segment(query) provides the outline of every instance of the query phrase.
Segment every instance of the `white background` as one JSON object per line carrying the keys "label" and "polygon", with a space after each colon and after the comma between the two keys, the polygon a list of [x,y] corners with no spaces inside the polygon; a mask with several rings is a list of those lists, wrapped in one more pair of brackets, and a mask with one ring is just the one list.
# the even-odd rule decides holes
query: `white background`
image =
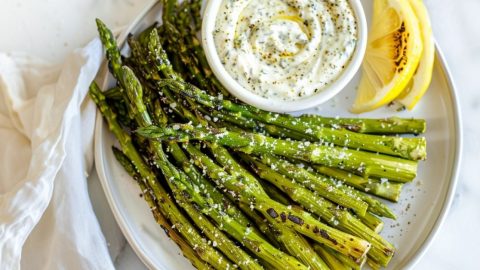
{"label": "white background", "polygon": [[[464,0],[460,1],[442,0],[424,0],[430,12],[435,37],[443,50],[457,87],[463,117],[464,137],[464,150],[459,182],[454,202],[446,220],[430,248],[415,268],[419,269],[478,269],[478,263],[480,236],[479,230],[480,222],[480,181],[479,177],[480,155],[480,84],[480,0]],[[0,0],[0,51],[23,51],[50,61],[61,62],[67,53],[75,48],[83,46],[97,34],[93,18],[99,17],[112,27],[118,27],[127,24],[152,0],[106,0],[102,1],[88,0],[36,0]],[[91,195],[96,211],[109,244],[111,255],[119,269],[145,269],[126,243],[117,226],[109,209],[94,171],[89,181]]]}

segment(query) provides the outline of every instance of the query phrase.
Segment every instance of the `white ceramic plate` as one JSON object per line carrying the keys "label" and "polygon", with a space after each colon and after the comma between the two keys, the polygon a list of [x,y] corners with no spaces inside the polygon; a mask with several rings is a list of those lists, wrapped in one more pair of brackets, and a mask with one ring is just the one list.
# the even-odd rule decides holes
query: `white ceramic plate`
{"label": "white ceramic plate", "polygon": [[[428,160],[420,163],[418,177],[404,188],[400,202],[396,204],[389,204],[399,216],[397,221],[386,220],[384,229],[381,234],[398,249],[388,269],[411,269],[428,248],[445,217],[453,198],[459,167],[461,147],[461,139],[460,112],[454,87],[443,57],[437,47],[436,62],[431,87],[413,112],[396,112],[386,107],[361,116],[364,117],[387,117],[394,116],[423,118],[427,120],[428,130],[424,135],[428,143]],[[144,200],[138,196],[140,192],[137,186],[116,161],[110,148],[116,142],[99,113],[96,122],[95,145],[96,167],[107,198],[116,219],[128,241],[145,265],[152,269],[192,269],[191,265],[182,255],[178,248],[155,222]],[[340,94],[320,108],[308,111],[328,116],[354,116],[347,112],[355,95],[355,87],[358,80],[358,76]],[[152,23],[160,16],[161,9],[159,4],[152,4],[132,25],[128,32],[136,33]],[[363,1],[368,18],[370,18],[372,1]],[[105,73],[105,87],[113,82]],[[125,33],[120,39],[125,39]]]}

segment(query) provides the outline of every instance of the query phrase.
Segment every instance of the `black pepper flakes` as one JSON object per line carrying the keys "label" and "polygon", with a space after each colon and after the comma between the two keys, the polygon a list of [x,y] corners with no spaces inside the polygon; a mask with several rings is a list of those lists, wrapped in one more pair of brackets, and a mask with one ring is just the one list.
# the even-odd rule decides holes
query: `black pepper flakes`
{"label": "black pepper flakes", "polygon": [[278,217],[278,213],[272,208],[269,208],[267,211],[267,212],[272,218],[276,218]]}
{"label": "black pepper flakes", "polygon": [[286,222],[287,217],[285,213],[283,211],[280,215],[282,222]]}
{"label": "black pepper flakes", "polygon": [[303,225],[304,223],[303,219],[301,219],[301,218],[294,215],[289,214],[288,217],[289,220],[299,225]]}

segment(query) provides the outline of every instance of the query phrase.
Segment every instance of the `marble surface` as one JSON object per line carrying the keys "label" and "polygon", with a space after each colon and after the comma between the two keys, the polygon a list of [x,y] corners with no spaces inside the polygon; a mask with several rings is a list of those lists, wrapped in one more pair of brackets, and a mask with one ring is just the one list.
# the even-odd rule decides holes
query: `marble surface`
{"label": "marble surface", "polygon": [[[480,114],[480,45],[480,29],[477,22],[480,9],[480,0],[451,1],[447,0],[425,0],[430,12],[435,36],[444,53],[457,86],[463,120],[464,145],[460,176],[453,205],[442,227],[439,231],[430,248],[415,268],[420,269],[478,269],[477,257],[479,253],[476,246],[480,241],[480,236],[477,232],[480,225],[480,180],[477,174],[480,160],[480,125],[477,121]],[[84,45],[96,35],[94,23],[94,18],[99,17],[105,20],[107,24],[116,27],[127,24],[152,0],[73,0],[69,1],[51,0],[38,1],[32,0],[5,0],[1,2],[0,15],[0,51],[24,51],[60,63],[67,53],[73,49]],[[110,253],[118,269],[145,269],[124,238],[114,219],[94,171],[89,180],[89,188],[94,207],[109,245]]]}

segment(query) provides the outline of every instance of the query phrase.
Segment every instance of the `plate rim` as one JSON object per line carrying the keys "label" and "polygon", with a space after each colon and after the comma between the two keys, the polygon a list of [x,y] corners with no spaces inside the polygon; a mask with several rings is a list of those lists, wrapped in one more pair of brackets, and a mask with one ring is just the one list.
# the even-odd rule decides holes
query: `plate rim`
{"label": "plate rim", "polygon": [[[148,269],[157,269],[157,265],[153,262],[144,249],[139,242],[134,239],[132,231],[126,219],[124,219],[118,206],[115,202],[111,188],[108,182],[104,166],[99,164],[103,162],[104,151],[100,145],[101,138],[103,137],[103,127],[104,123],[102,114],[96,109],[95,129],[94,138],[94,152],[95,168],[107,201],[115,219],[123,235],[137,256]],[[119,40],[118,44],[124,44],[131,30],[137,26],[146,16],[152,9],[161,4],[162,1],[153,1],[146,6],[141,12],[119,35],[117,40]],[[101,80],[102,90],[108,81],[108,70],[106,61],[104,58],[101,69],[97,77]]]}
{"label": "plate rim", "polygon": [[435,49],[437,58],[439,63],[435,63],[435,65],[440,65],[442,71],[448,87],[452,105],[455,130],[455,152],[450,181],[447,191],[441,210],[434,223],[428,235],[421,244],[416,254],[412,257],[410,261],[403,265],[403,268],[408,269],[413,269],[423,257],[433,243],[445,221],[451,208],[455,195],[459,177],[459,170],[462,158],[463,146],[463,128],[460,105],[456,85],[451,74],[450,68],[447,63],[443,52],[437,41],[435,39]]}
{"label": "plate rim", "polygon": [[[445,58],[444,53],[435,39],[435,48],[437,59],[435,65],[440,65],[441,70],[449,91],[450,99],[453,111],[453,118],[455,130],[455,137],[454,157],[449,185],[441,209],[432,226],[427,236],[422,242],[415,255],[406,263],[400,266],[405,269],[413,269],[423,257],[433,243],[439,231],[442,227],[447,217],[453,202],[459,177],[459,170],[461,162],[463,149],[463,129],[460,105],[456,86]],[[115,202],[111,188],[108,182],[103,162],[104,153],[100,144],[103,133],[103,127],[104,123],[102,115],[97,110],[95,122],[95,132],[94,136],[95,166],[103,190],[114,217],[124,236],[138,257],[147,268],[152,269],[156,269],[157,265],[153,262],[141,246],[139,242],[134,239],[132,231],[126,219],[124,219],[118,206]],[[120,40],[119,44],[123,44],[131,30],[136,27],[153,8],[162,3],[158,2],[152,2],[146,6],[135,20],[124,30],[120,34],[118,40]],[[101,85],[104,87],[107,81],[108,70],[105,67],[96,77],[101,79]],[[107,66],[104,59],[103,67]]]}

